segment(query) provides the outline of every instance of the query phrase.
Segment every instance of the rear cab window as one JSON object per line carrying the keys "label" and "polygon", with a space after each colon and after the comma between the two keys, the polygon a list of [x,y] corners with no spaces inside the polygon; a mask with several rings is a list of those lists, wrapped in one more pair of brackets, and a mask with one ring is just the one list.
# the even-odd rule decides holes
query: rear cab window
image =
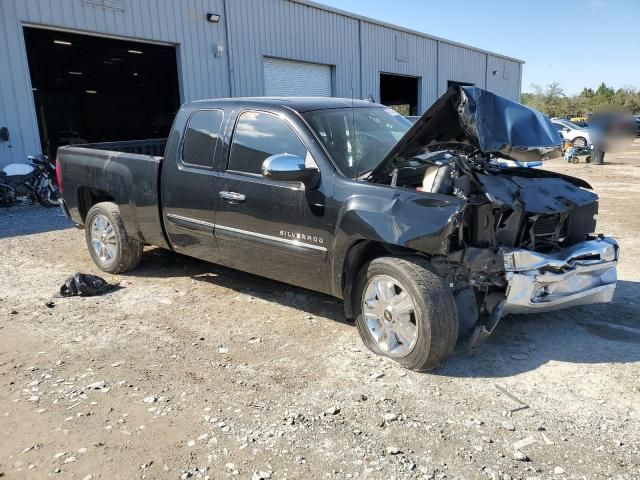
{"label": "rear cab window", "polygon": [[183,142],[181,159],[184,164],[191,166],[206,168],[212,168],[213,166],[216,152],[220,138],[220,134],[224,116],[223,111],[218,109],[212,109],[208,110],[199,110],[193,113],[189,119],[186,128]]}
{"label": "rear cab window", "polygon": [[231,171],[256,175],[261,175],[261,171],[264,160],[273,155],[280,154],[289,154],[298,156],[308,162],[310,158],[306,147],[290,125],[276,115],[267,112],[251,111],[244,111],[238,118],[233,136],[227,169]]}

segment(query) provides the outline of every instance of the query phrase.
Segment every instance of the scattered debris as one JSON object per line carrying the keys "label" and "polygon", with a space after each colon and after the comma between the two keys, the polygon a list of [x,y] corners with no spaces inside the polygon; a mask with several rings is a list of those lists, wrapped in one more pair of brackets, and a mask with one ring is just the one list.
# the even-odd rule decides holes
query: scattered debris
{"label": "scattered debris", "polygon": [[258,472],[254,472],[251,478],[251,480],[270,480],[272,475],[271,472],[260,471],[256,471]]}
{"label": "scattered debris", "polygon": [[520,450],[536,442],[536,440],[531,436],[529,436],[525,438],[514,443],[512,446],[515,451]]}
{"label": "scattered debris", "polygon": [[340,408],[337,406],[333,406],[324,411],[325,416],[326,415],[336,415],[340,413]]}
{"label": "scattered debris", "polygon": [[103,380],[88,385],[87,384],[86,389],[91,390],[98,390],[105,393],[109,391],[110,391],[110,387],[107,386],[105,381]]}
{"label": "scattered debris", "polygon": [[548,445],[553,445],[554,443],[554,442],[550,440],[544,432],[541,432],[541,435],[545,444]]}
{"label": "scattered debris", "polygon": [[513,413],[517,411],[530,408],[525,402],[523,402],[518,398],[503,387],[497,384],[494,384],[497,389],[502,393],[512,400],[518,404],[518,407],[517,407],[510,409],[510,412]]}
{"label": "scattered debris", "polygon": [[509,431],[515,431],[516,429],[515,424],[511,421],[505,420],[507,421],[502,421],[501,424],[503,428]]}
{"label": "scattered debris", "polygon": [[523,461],[529,461],[529,457],[525,454],[522,452],[518,450],[516,450],[513,455],[516,460]]}
{"label": "scattered debris", "polygon": [[389,423],[398,420],[398,415],[393,413],[386,413],[383,418],[384,422],[387,423]]}

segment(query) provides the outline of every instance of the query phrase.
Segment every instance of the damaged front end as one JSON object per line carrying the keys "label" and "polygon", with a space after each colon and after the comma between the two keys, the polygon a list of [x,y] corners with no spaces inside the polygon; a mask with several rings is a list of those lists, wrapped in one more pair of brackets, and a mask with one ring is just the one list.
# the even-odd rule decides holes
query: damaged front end
{"label": "damaged front end", "polygon": [[616,283],[616,266],[620,250],[615,240],[595,235],[598,198],[588,183],[580,179],[547,171],[522,168],[501,169],[491,164],[491,160],[497,157],[518,161],[541,160],[559,155],[560,138],[548,119],[538,112],[485,91],[471,87],[453,87],[436,102],[399,142],[386,159],[371,175],[369,180],[430,193],[449,195],[465,200],[465,207],[448,239],[448,251],[443,255],[432,255],[431,262],[454,291],[462,333],[471,333],[471,347],[490,334],[504,315],[546,311],[586,304],[611,301]]}
{"label": "damaged front end", "polygon": [[508,284],[504,304],[504,313],[526,313],[541,312],[594,303],[606,303],[612,300],[617,280],[616,267],[620,249],[614,239],[606,237],[599,237],[585,241],[546,255],[528,250],[518,249],[503,249],[504,267]]}

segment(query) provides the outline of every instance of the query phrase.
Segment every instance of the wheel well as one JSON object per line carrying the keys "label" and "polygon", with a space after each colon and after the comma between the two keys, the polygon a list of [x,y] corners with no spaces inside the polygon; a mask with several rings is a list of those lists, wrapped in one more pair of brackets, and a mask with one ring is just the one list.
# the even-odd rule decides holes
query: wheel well
{"label": "wheel well", "polygon": [[354,318],[352,299],[354,281],[362,266],[374,259],[388,254],[399,255],[415,255],[419,252],[406,248],[375,241],[362,240],[355,243],[348,250],[343,264],[342,279],[342,283],[341,287],[343,296],[345,316],[350,319]]}
{"label": "wheel well", "polygon": [[77,204],[79,213],[83,222],[85,221],[88,211],[95,205],[100,202],[115,201],[114,197],[104,191],[90,187],[79,187],[77,190]]}

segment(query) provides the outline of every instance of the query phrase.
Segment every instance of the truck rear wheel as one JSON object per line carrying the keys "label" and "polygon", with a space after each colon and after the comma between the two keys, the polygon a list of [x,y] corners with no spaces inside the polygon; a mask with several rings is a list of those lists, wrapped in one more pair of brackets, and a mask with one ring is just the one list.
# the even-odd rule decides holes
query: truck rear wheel
{"label": "truck rear wheel", "polygon": [[93,206],[88,212],[85,223],[85,235],[89,252],[95,264],[102,270],[109,273],[122,273],[133,269],[139,264],[143,249],[143,243],[130,237],[125,230],[120,214],[118,206],[110,202],[102,202]]}
{"label": "truck rear wheel", "polygon": [[373,260],[360,269],[354,291],[354,307],[358,331],[365,345],[375,353],[394,360],[406,368],[418,371],[432,370],[453,353],[458,335],[457,312],[453,296],[440,277],[431,270],[428,261],[419,257],[399,257],[385,256]]}

